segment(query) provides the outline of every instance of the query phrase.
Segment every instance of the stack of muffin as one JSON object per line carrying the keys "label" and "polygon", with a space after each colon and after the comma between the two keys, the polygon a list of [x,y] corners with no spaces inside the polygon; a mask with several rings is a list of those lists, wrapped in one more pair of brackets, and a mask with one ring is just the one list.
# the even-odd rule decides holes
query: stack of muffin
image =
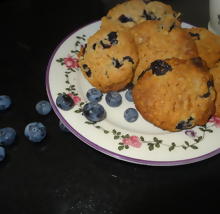
{"label": "stack of muffin", "polygon": [[180,14],[174,11],[171,6],[158,1],[140,0],[128,1],[117,5],[108,12],[106,16],[102,18],[100,28],[94,35],[89,38],[86,46],[84,47],[79,56],[79,63],[82,72],[86,79],[95,87],[104,92],[124,90],[128,84],[133,83],[133,87],[132,92],[135,105],[137,109],[144,119],[165,130],[174,131],[179,131],[191,128],[197,125],[203,125],[208,122],[209,118],[214,115],[220,117],[220,37],[210,32],[206,29],[197,27],[189,29],[181,28]]}

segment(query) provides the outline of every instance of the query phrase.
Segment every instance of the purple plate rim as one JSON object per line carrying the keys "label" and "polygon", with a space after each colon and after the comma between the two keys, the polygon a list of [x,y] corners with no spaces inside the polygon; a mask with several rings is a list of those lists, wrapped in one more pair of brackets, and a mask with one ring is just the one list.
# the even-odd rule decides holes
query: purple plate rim
{"label": "purple plate rim", "polygon": [[119,154],[106,149],[100,146],[86,138],[75,129],[67,122],[58,109],[55,102],[54,101],[50,90],[49,77],[51,64],[53,60],[55,55],[64,42],[68,39],[74,34],[78,31],[89,25],[95,24],[96,23],[100,21],[98,20],[95,21],[88,24],[78,28],[65,37],[58,45],[53,52],[49,60],[46,70],[46,75],[45,82],[47,95],[51,104],[52,107],[55,113],[61,121],[75,136],[88,145],[94,149],[104,154],[119,160],[124,161],[135,164],[154,166],[174,166],[190,164],[198,162],[212,157],[220,153],[220,148],[206,154],[196,157],[187,159],[171,161],[155,161],[139,159],[134,158],[122,155]]}

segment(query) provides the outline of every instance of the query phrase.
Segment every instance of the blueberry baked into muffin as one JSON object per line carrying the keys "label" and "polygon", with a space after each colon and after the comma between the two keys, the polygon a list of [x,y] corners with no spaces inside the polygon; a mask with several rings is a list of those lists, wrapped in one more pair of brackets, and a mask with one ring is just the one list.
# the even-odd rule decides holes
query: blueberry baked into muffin
{"label": "blueberry baked into muffin", "polygon": [[138,77],[143,70],[147,67],[149,67],[152,62],[158,59],[166,59],[175,57],[181,59],[188,59],[198,57],[198,53],[196,45],[194,41],[188,33],[184,29],[180,28],[176,28],[169,31],[162,29],[158,28],[157,21],[145,21],[133,27],[130,31],[134,37],[136,43],[139,56],[139,63],[136,70],[133,82],[135,83]]}
{"label": "blueberry baked into muffin", "polygon": [[124,89],[132,80],[134,75],[134,71],[136,67],[138,60],[138,56],[133,38],[129,32],[125,31],[115,31],[114,28],[109,26],[109,28],[101,29],[88,39],[87,45],[81,53],[79,60],[79,64],[82,72],[86,79],[95,87],[103,92],[118,91]]}
{"label": "blueberry baked into muffin", "polygon": [[194,40],[198,49],[199,56],[204,60],[205,60],[209,68],[212,68],[215,64],[220,58],[220,36],[216,35],[208,30],[209,29],[198,27],[193,27],[195,28],[185,29]]}
{"label": "blueberry baked into muffin", "polygon": [[117,5],[108,12],[107,15],[102,18],[102,22],[101,27],[106,27],[110,23],[114,23],[115,26],[118,26],[118,28],[130,28],[144,21],[149,20],[158,20],[161,26],[166,29],[170,29],[174,27],[175,26],[179,26],[181,22],[177,21],[180,14],[175,12],[170,5],[167,5],[163,3],[158,1],[140,0],[137,0],[133,1],[127,1]]}
{"label": "blueberry baked into muffin", "polygon": [[215,110],[215,96],[216,94],[213,85],[213,79],[204,62],[199,58],[195,58],[188,60],[184,60],[173,58],[174,59],[162,60],[155,60],[150,66],[145,68],[133,89],[133,98],[136,107],[140,113],[146,120],[163,129],[171,131],[179,131],[191,128],[197,125],[203,125],[207,122],[211,115],[213,115]]}

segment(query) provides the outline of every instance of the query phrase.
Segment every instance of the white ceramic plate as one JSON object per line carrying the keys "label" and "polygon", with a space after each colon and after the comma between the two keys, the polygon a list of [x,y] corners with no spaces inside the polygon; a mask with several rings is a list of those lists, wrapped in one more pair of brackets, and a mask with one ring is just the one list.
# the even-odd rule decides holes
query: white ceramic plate
{"label": "white ceramic plate", "polygon": [[[116,108],[109,107],[106,103],[104,97],[101,102],[107,112],[107,118],[104,120],[95,124],[88,122],[81,112],[82,106],[87,102],[86,93],[88,89],[92,87],[81,73],[75,62],[77,57],[77,52],[81,46],[85,44],[88,37],[95,33],[99,29],[100,21],[98,21],[81,28],[64,39],[56,49],[53,54],[49,62],[46,75],[46,86],[49,99],[55,112],[64,125],[76,136],[84,142],[95,149],[103,153],[118,159],[138,164],[153,165],[179,165],[191,163],[206,159],[220,153],[220,131],[219,126],[220,122],[220,118],[214,118],[205,126],[193,128],[195,129],[173,133],[164,131],[147,122],[139,115],[138,120],[133,123],[126,122],[122,113],[129,107],[134,107],[133,103],[127,101],[124,96],[125,92],[121,92],[123,98],[123,102],[121,106]],[[77,104],[70,111],[63,111],[56,106],[56,99],[59,93],[71,93],[73,98]],[[191,27],[191,25],[183,23],[183,27]]]}

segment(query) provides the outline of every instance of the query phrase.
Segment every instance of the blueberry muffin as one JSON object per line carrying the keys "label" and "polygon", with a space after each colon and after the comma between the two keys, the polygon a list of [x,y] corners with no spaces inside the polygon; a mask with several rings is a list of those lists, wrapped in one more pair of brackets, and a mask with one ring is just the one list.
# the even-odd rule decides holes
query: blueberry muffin
{"label": "blueberry muffin", "polygon": [[217,94],[215,104],[216,110],[215,115],[218,117],[220,117],[220,62],[218,62],[214,67],[210,69],[210,73],[213,75],[214,85],[215,89]]}
{"label": "blueberry muffin", "polygon": [[143,118],[164,130],[173,131],[180,131],[185,129],[189,129],[197,125],[203,125],[207,122],[211,115],[213,115],[215,110],[215,93],[212,76],[209,71],[205,63],[199,58],[195,58],[188,60],[184,60],[173,58],[174,59],[162,60],[157,60],[151,63],[151,65],[145,69],[139,78],[136,85],[134,87],[132,92],[135,105],[138,110],[143,117]]}
{"label": "blueberry muffin", "polygon": [[102,18],[102,22],[101,27],[104,27],[110,23],[114,23],[114,25],[118,25],[121,28],[130,28],[146,20],[159,20],[161,25],[165,28],[168,29],[172,28],[176,25],[180,25],[178,18],[179,14],[174,11],[171,6],[165,4],[161,2],[155,1],[141,0],[137,0],[135,1],[127,1],[117,5],[108,12],[107,15]]}
{"label": "blueberry muffin", "polygon": [[135,76],[133,82],[135,83],[138,77],[143,70],[150,66],[152,62],[158,59],[164,60],[165,59],[173,58],[173,57],[181,59],[188,59],[198,57],[198,53],[196,45],[194,41],[191,37],[187,32],[181,28],[176,28],[169,31],[164,30],[158,28],[157,21],[146,21],[139,24],[134,27],[131,31],[134,37],[135,43],[136,41],[139,57],[139,63],[135,72]]}
{"label": "blueberry muffin", "polygon": [[82,72],[86,79],[95,87],[103,92],[118,91],[124,89],[127,85],[133,79],[134,73],[138,60],[138,56],[135,44],[133,38],[129,32],[125,31],[115,31],[114,27],[110,27],[107,29],[101,29],[88,39],[87,44],[81,52],[79,59],[79,64]]}
{"label": "blueberry muffin", "polygon": [[220,58],[220,36],[216,35],[209,31],[205,28],[193,27],[195,28],[187,29],[186,30],[194,40],[196,44],[198,49],[199,55],[202,59],[206,61],[209,68],[213,67],[215,64]]}

